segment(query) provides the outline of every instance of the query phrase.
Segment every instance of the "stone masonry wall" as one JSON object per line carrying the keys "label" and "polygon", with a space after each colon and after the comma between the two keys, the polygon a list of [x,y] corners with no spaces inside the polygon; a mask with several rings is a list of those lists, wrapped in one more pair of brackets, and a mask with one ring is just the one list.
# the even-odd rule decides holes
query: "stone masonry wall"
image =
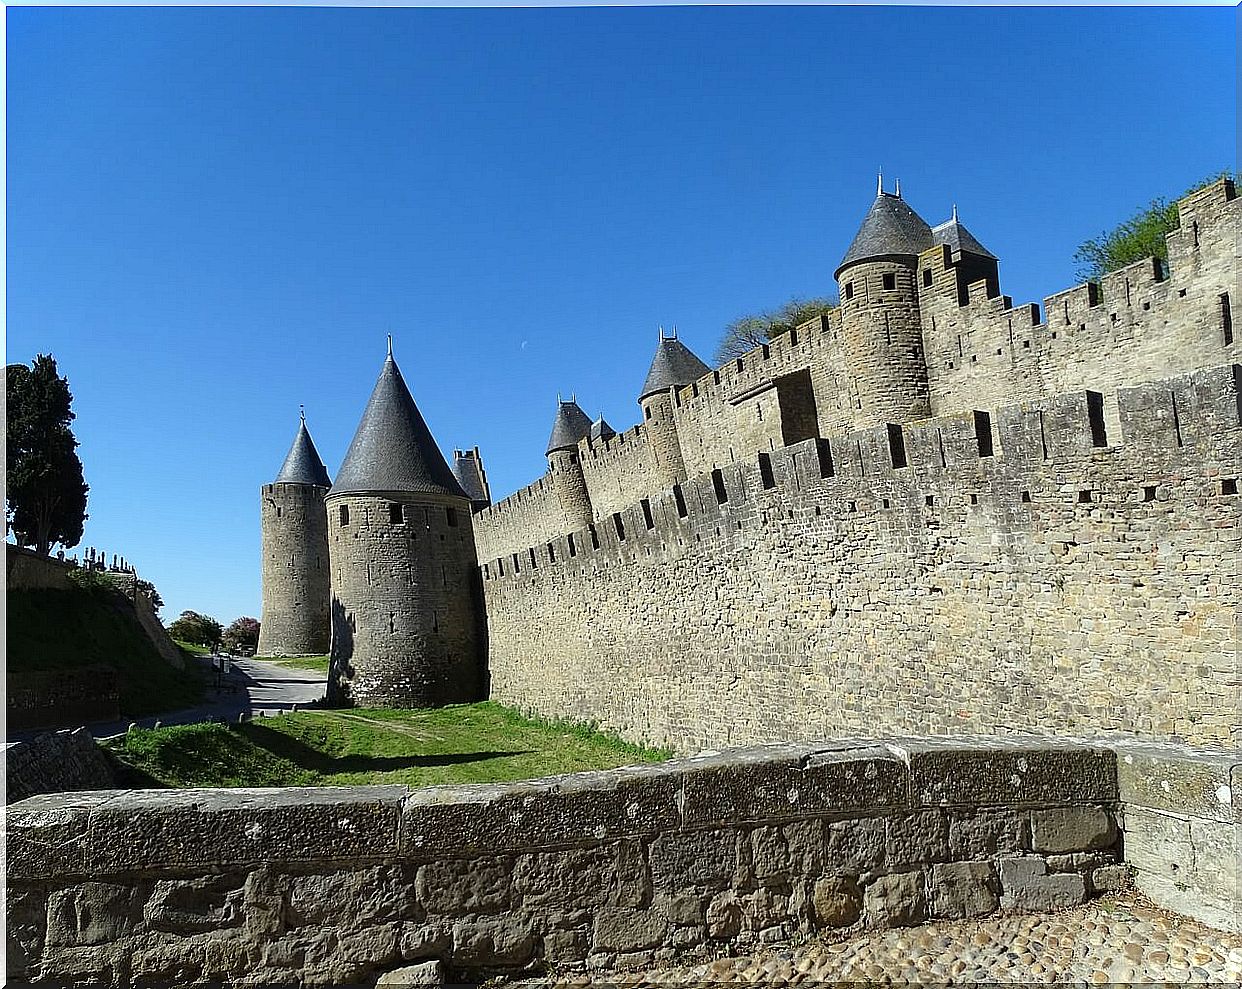
{"label": "stone masonry wall", "polygon": [[280,483],[261,487],[262,581],[262,618],[257,653],[264,656],[321,655],[328,651],[330,638],[330,590],[327,516],[324,501],[326,489],[316,485]]}
{"label": "stone masonry wall", "polygon": [[10,807],[8,819],[8,977],[48,986],[188,985],[206,979],[237,985],[352,985],[412,962],[438,958],[457,979],[528,970],[602,968],[756,945],[822,929],[846,930],[1070,906],[1124,881],[1119,862],[1116,759],[1106,748],[1066,744],[910,741],[790,745],[520,783],[408,791],[403,787],[255,790],[110,791],[35,797]]}
{"label": "stone masonry wall", "polygon": [[116,782],[110,761],[85,727],[70,731],[48,732],[27,740],[3,743],[7,804],[38,794],[105,789],[114,787]]}
{"label": "stone masonry wall", "polygon": [[1112,400],[1088,391],[1000,409],[807,441],[690,480],[620,513],[619,521],[532,548],[538,567],[484,568],[492,697],[545,716],[593,720],[628,737],[684,749],[885,730],[941,734],[1118,730],[1152,738],[1234,746],[1237,725],[1242,450],[1237,365],[1123,390]]}

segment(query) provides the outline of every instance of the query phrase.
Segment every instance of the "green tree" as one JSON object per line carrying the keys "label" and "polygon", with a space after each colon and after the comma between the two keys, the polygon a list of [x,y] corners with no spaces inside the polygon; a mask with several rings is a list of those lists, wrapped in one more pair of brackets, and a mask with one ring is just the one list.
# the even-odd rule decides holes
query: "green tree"
{"label": "green tree", "polygon": [[729,323],[715,353],[715,363],[719,365],[742,356],[757,347],[809,320],[819,316],[825,316],[836,306],[831,300],[820,298],[807,299],[793,299],[777,309],[757,314],[742,316]]}
{"label": "green tree", "polygon": [[[1077,265],[1076,276],[1083,281],[1098,281],[1104,274],[1153,256],[1167,262],[1166,233],[1179,227],[1179,217],[1176,201],[1158,198],[1113,229],[1081,244],[1072,258]],[[1226,170],[1200,182],[1183,194],[1187,196],[1230,174]]]}
{"label": "green tree", "polygon": [[223,629],[220,623],[211,617],[189,610],[183,612],[167,629],[172,638],[193,644],[214,648],[220,644],[223,634]]}
{"label": "green tree", "polygon": [[72,399],[67,380],[59,375],[54,357],[39,354],[30,367],[20,364],[8,365],[6,375],[6,467],[7,471],[6,516],[10,528],[20,545],[31,546],[45,556],[56,543],[70,549],[81,541],[85,519],[88,487],[84,480],[82,464],[76,452],[78,444],[69,426],[74,418]]}
{"label": "green tree", "polygon": [[253,649],[257,648],[260,629],[260,623],[256,618],[243,616],[238,618],[230,624],[223,634],[223,644],[230,651],[239,651],[245,648]]}
{"label": "green tree", "polygon": [[146,595],[151,604],[152,608],[157,615],[159,611],[164,605],[162,598],[153,582],[144,579],[138,578],[136,582],[137,589]]}

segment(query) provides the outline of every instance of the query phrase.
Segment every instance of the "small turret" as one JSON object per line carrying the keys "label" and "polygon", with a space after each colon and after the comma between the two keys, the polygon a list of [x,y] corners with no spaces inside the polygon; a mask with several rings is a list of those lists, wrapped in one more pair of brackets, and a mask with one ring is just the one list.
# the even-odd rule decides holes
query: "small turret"
{"label": "small turret", "polygon": [[667,484],[686,480],[686,472],[674,415],[673,389],[689,384],[712,371],[677,338],[675,328],[671,336],[665,336],[662,326],[659,330],[659,342],[639,397],[639,402],[654,457],[654,465]]}
{"label": "small turret", "polygon": [[616,432],[606,421],[601,414],[599,418],[592,422],[589,435],[590,439],[594,442],[605,442],[615,436]]}
{"label": "small turret", "polygon": [[847,367],[858,391],[855,397],[855,423],[861,427],[886,422],[902,423],[930,415],[927,370],[924,357],[917,280],[918,255],[935,244],[930,226],[897,193],[884,193],[881,180],[877,195],[835,274],[839,285],[842,331]]}
{"label": "small turret", "polygon": [[999,294],[998,259],[980,243],[960,221],[956,205],[953,205],[951,219],[932,228],[933,243],[948,249],[947,266],[955,272],[959,306],[969,303],[968,285],[981,281],[986,282],[988,298],[993,298]]}
{"label": "small turret", "polygon": [[567,402],[558,398],[557,410],[547,447],[548,471],[568,526],[575,529],[585,527],[593,520],[591,503],[580,458],[578,443],[589,435],[592,422],[573,397]]}
{"label": "small turret", "polygon": [[261,488],[262,616],[257,654],[267,656],[322,655],[328,651],[330,630],[330,579],[326,508],[323,500],[331,482],[308,431],[303,413],[292,445],[274,482]]}
{"label": "small turret", "polygon": [[333,590],[331,659],[328,692],[331,703],[367,706],[422,707],[475,700],[481,695],[480,626],[476,556],[469,499],[436,444],[392,356],[391,348],[351,444],[327,498]]}
{"label": "small turret", "polygon": [[452,467],[453,473],[470,501],[472,511],[476,512],[491,505],[490,490],[478,446],[469,451],[454,450]]}

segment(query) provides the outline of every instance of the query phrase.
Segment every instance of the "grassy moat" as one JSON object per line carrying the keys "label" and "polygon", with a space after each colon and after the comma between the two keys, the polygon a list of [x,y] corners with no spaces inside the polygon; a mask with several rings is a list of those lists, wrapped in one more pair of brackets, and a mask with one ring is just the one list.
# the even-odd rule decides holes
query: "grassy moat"
{"label": "grassy moat", "polygon": [[129,777],[123,784],[150,787],[221,787],[401,784],[419,787],[446,784],[502,782],[667,759],[671,753],[637,746],[591,729],[529,719],[497,703],[487,702],[428,710],[353,709],[304,711],[232,725],[203,724],[134,730],[106,744]]}

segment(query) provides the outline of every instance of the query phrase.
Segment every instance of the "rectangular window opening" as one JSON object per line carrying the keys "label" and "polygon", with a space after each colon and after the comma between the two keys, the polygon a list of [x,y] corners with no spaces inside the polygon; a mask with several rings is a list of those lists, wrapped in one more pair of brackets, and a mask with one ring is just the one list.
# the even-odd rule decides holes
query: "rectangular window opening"
{"label": "rectangular window opening", "polygon": [[571,558],[576,557],[576,546],[574,534],[570,533],[568,536],[568,553]]}
{"label": "rectangular window opening", "polygon": [[456,508],[452,507],[446,507],[446,511],[447,523],[449,527],[458,527],[458,513]]}
{"label": "rectangular window opening", "polygon": [[626,537],[623,520],[620,513],[614,513],[612,517],[614,526],[617,536],[620,541],[624,541]]}
{"label": "rectangular window opening", "polygon": [[901,426],[897,424],[887,424],[887,431],[890,457],[893,468],[899,469],[907,467],[907,460],[904,442],[904,436]]}
{"label": "rectangular window opening", "polygon": [[1156,496],[1156,486],[1145,486],[1143,489],[1143,502],[1151,502],[1155,500]]}
{"label": "rectangular window opening", "polygon": [[882,275],[882,282],[884,290],[891,290],[895,289],[895,274],[891,273],[887,273]]}
{"label": "rectangular window opening", "polygon": [[775,487],[775,481],[770,454],[761,451],[758,455],[758,462],[761,478],[761,482],[763,489],[768,490]]}
{"label": "rectangular window opening", "polygon": [[830,442],[826,439],[820,438],[816,440],[816,446],[819,462],[820,475],[821,479],[826,478],[830,478],[835,475],[835,471]]}
{"label": "rectangular window opening", "polygon": [[687,506],[681,486],[676,483],[672,488],[677,512],[679,518],[686,518],[688,514]]}
{"label": "rectangular window opening", "polygon": [[1223,479],[1221,482],[1221,491],[1222,495],[1238,495],[1238,483],[1237,479]]}
{"label": "rectangular window opening", "polygon": [[845,298],[848,300],[853,298],[854,292],[853,286],[852,282],[847,282],[845,286]]}
{"label": "rectangular window opening", "polygon": [[1220,295],[1221,317],[1224,344],[1227,346],[1232,344],[1234,339],[1231,309],[1230,302],[1230,297],[1228,293],[1224,293]]}
{"label": "rectangular window opening", "polygon": [[977,506],[979,502],[978,495],[977,493],[970,493],[970,504],[973,506]]}
{"label": "rectangular window opening", "polygon": [[994,451],[992,430],[990,414],[986,411],[974,410],[973,417],[978,454],[982,458],[993,456]]}
{"label": "rectangular window opening", "polygon": [[1104,415],[1103,394],[1089,391],[1086,394],[1089,423],[1093,447],[1100,448],[1107,446],[1107,433]]}
{"label": "rectangular window opening", "polygon": [[1032,500],[1030,490],[1025,490],[1021,492],[1020,499],[1022,503],[1031,503]]}
{"label": "rectangular window opening", "polygon": [[533,570],[537,568],[537,560],[535,552],[532,546],[529,551],[529,557],[531,569]]}
{"label": "rectangular window opening", "polygon": [[550,542],[547,545],[547,551],[550,564],[556,562],[556,554],[554,544]]}
{"label": "rectangular window opening", "polygon": [[389,522],[393,524],[401,524],[404,520],[402,504],[395,503],[389,503],[388,508]]}
{"label": "rectangular window opening", "polygon": [[654,528],[654,522],[649,499],[643,498],[640,503],[646,529],[649,531]]}
{"label": "rectangular window opening", "polygon": [[1083,489],[1078,492],[1078,503],[1092,503],[1092,491],[1089,489]]}
{"label": "rectangular window opening", "polygon": [[934,507],[934,496],[929,494],[925,496],[925,507]]}
{"label": "rectangular window opening", "polygon": [[932,286],[933,276],[932,269],[928,268],[923,270],[923,284],[926,288]]}
{"label": "rectangular window opening", "polygon": [[344,505],[339,507],[339,525],[342,527],[348,526],[350,519],[348,506]]}
{"label": "rectangular window opening", "polygon": [[588,526],[593,551],[594,550],[599,550],[600,544],[597,529],[593,523]]}
{"label": "rectangular window opening", "polygon": [[712,471],[712,481],[716,499],[719,504],[725,504],[728,500],[728,493],[723,480],[722,470],[716,469]]}

